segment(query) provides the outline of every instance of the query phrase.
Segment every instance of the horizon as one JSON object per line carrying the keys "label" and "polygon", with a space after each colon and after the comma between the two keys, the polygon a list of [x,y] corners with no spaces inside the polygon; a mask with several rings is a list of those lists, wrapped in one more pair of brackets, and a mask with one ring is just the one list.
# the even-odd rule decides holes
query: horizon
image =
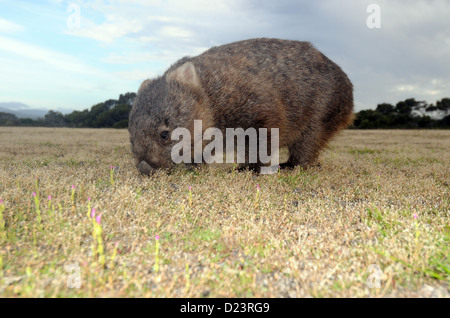
{"label": "horizon", "polygon": [[447,21],[450,4],[442,0],[418,1],[413,4],[400,1],[345,1],[329,0],[311,3],[304,1],[247,1],[241,0],[213,2],[201,0],[189,1],[112,1],[75,1],[49,0],[38,2],[0,0],[0,61],[2,68],[0,75],[0,105],[13,102],[25,104],[31,109],[80,111],[128,92],[136,92],[143,80],[161,75],[171,65],[184,56],[195,56],[212,47],[249,38],[268,37],[308,41],[341,67],[348,75],[354,86],[355,112],[365,109],[375,109],[378,104],[385,103],[393,104],[411,97],[432,104],[450,94],[450,25]]}

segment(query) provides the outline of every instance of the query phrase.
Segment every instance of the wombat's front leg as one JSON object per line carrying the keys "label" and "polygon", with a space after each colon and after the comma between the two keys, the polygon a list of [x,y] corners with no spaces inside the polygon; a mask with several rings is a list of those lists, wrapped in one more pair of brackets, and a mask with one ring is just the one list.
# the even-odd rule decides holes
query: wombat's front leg
{"label": "wombat's front leg", "polygon": [[322,146],[323,141],[321,138],[321,134],[317,130],[307,129],[302,135],[295,143],[288,147],[289,151],[289,157],[288,161],[280,166],[283,168],[292,168],[299,165],[305,168],[314,164],[317,160],[319,155],[319,151]]}

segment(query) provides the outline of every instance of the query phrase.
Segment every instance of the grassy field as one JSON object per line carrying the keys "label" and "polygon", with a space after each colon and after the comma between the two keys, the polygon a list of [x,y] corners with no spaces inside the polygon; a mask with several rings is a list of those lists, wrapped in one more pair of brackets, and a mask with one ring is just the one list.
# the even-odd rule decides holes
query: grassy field
{"label": "grassy field", "polygon": [[[449,297],[449,239],[450,131],[368,131],[346,130],[320,156],[321,167],[283,171],[273,175],[257,175],[247,171],[233,172],[230,166],[206,166],[196,170],[176,170],[171,173],[159,172],[148,178],[137,173],[130,151],[128,131],[122,130],[57,129],[34,128],[0,128],[0,296],[9,297]],[[96,218],[91,218],[92,208]]]}

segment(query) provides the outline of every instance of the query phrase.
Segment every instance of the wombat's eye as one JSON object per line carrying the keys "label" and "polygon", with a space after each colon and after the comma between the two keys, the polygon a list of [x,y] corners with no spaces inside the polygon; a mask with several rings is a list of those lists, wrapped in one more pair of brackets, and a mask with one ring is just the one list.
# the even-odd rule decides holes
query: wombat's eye
{"label": "wombat's eye", "polygon": [[161,132],[160,136],[163,141],[167,141],[168,140],[170,135],[169,131],[165,131]]}

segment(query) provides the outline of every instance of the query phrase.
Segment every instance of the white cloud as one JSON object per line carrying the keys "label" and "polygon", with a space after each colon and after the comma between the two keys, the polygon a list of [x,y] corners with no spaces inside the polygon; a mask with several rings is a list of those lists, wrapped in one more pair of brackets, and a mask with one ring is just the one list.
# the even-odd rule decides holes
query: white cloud
{"label": "white cloud", "polygon": [[391,92],[406,96],[405,94],[409,94],[411,97],[415,97],[419,99],[423,99],[430,102],[434,101],[435,97],[450,92],[450,82],[445,82],[439,79],[433,79],[414,77],[408,80],[409,84],[402,84],[394,86],[390,91]]}
{"label": "white cloud", "polygon": [[72,56],[23,42],[6,37],[0,36],[0,51],[5,51],[39,63],[44,63],[58,69],[75,73],[93,74],[98,72],[98,71],[80,61],[80,60]]}
{"label": "white cloud", "polygon": [[142,81],[149,78],[153,78],[160,74],[154,73],[156,72],[137,70],[132,70],[130,71],[125,71],[117,72],[116,75],[121,78],[123,79],[132,80],[137,80]]}
{"label": "white cloud", "polygon": [[395,92],[414,92],[419,87],[416,85],[398,85],[393,88],[394,93]]}
{"label": "white cloud", "polygon": [[159,34],[164,37],[181,38],[190,38],[194,35],[193,34],[192,32],[186,29],[180,27],[172,26],[165,26],[159,29]]}
{"label": "white cloud", "polygon": [[80,28],[73,28],[66,31],[66,34],[75,36],[84,37],[96,40],[101,42],[112,43],[117,39],[127,35],[141,31],[142,27],[140,22],[136,20],[132,20],[126,19],[122,17],[118,17],[114,15],[106,15],[107,22],[100,24],[96,24],[86,18],[82,18],[81,21]]}
{"label": "white cloud", "polygon": [[23,31],[25,29],[23,26],[4,19],[0,18],[0,33],[6,33],[10,34],[11,33],[15,33]]}

